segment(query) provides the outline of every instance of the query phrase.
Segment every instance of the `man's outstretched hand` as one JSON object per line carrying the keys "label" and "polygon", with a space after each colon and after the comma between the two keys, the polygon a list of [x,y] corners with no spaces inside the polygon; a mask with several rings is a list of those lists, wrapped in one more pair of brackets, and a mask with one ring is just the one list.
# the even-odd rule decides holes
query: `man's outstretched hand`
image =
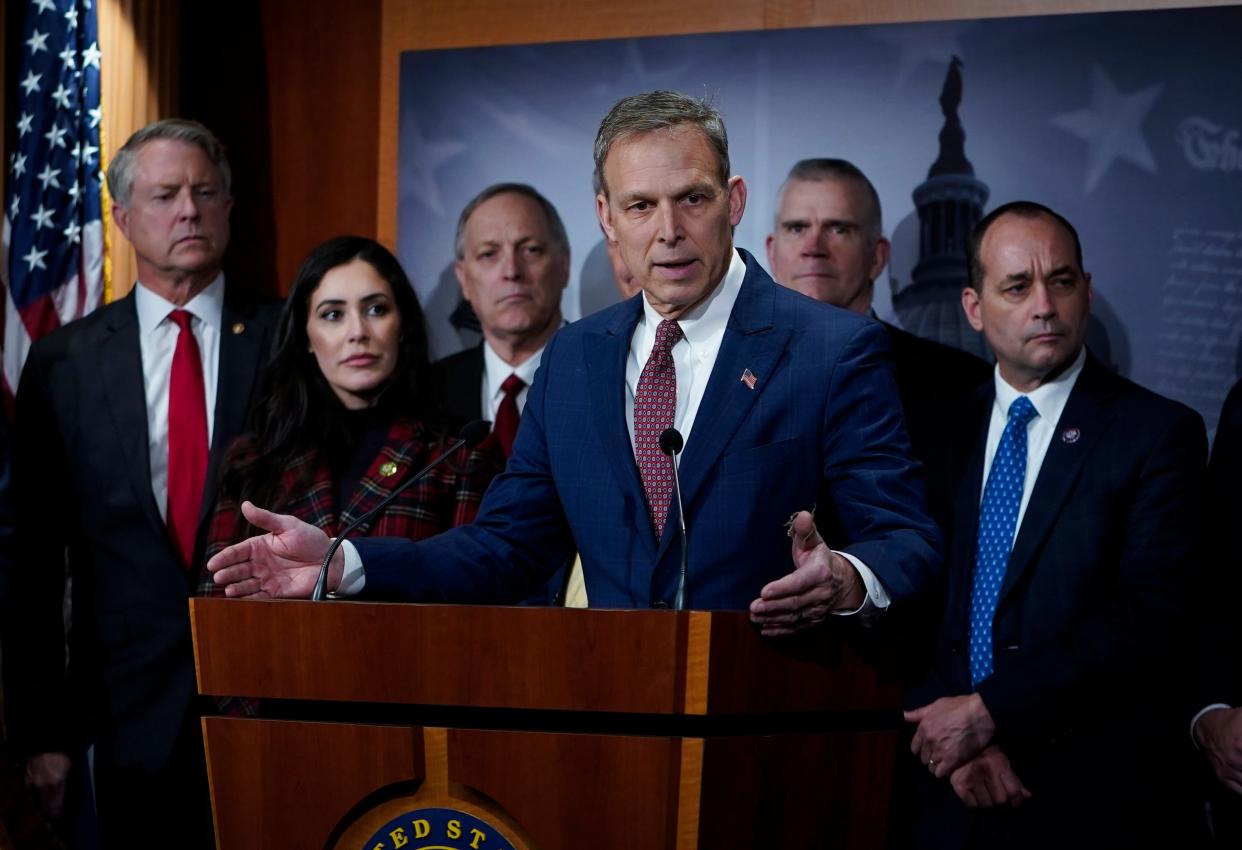
{"label": "man's outstretched hand", "polygon": [[[272,513],[247,501],[242,504],[242,515],[253,525],[268,532],[233,545],[216,554],[206,565],[216,584],[223,587],[227,597],[271,598],[308,598],[312,593],[322,561],[330,545],[330,540],[322,530],[291,516]],[[330,591],[339,586],[343,572],[344,556],[337,551],[329,571],[327,586]]]}
{"label": "man's outstretched hand", "polygon": [[802,511],[795,515],[790,524],[794,572],[764,586],[759,598],[750,604],[750,621],[760,626],[765,637],[787,635],[819,625],[834,611],[855,611],[861,606],[865,598],[865,588],[857,570],[846,558],[830,549],[817,532],[812,512]]}

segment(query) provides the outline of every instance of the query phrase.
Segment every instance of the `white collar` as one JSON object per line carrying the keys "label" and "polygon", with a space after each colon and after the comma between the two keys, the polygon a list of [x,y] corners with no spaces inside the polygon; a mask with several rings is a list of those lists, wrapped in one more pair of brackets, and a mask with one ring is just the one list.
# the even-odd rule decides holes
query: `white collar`
{"label": "white collar", "polygon": [[511,366],[497,354],[488,342],[484,341],[483,348],[485,369],[484,373],[489,398],[497,400],[503,393],[501,386],[510,375],[517,375],[524,383],[527,388],[532,384],[534,375],[539,366],[544,348],[542,347],[519,365]]}
{"label": "white collar", "polygon": [[1054,427],[1084,366],[1086,357],[1086,347],[1083,345],[1071,366],[1054,379],[1043,384],[1029,393],[1021,393],[1000,376],[999,364],[994,371],[996,403],[1006,417],[1011,404],[1021,395],[1025,395],[1030,401],[1041,418],[1055,413],[1057,418],[1049,420],[1049,425]]}
{"label": "white collar", "polygon": [[[731,249],[732,255],[730,264],[720,283],[704,300],[683,314],[677,321],[686,342],[692,349],[716,337],[722,336],[746,275],[746,264],[737,249]],[[644,294],[642,301],[643,315],[641,322],[653,336],[663,318],[648,302]]]}
{"label": "white collar", "polygon": [[218,329],[221,323],[224,299],[224,275],[220,272],[213,281],[184,305],[179,307],[147,287],[140,280],[135,287],[135,301],[140,333],[149,334],[166,319],[173,310],[183,309],[190,313],[201,321]]}

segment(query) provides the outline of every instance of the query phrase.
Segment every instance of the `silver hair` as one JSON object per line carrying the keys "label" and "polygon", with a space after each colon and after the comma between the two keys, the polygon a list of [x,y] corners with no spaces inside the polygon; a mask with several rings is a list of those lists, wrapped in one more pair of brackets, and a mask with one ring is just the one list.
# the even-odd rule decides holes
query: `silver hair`
{"label": "silver hair", "polygon": [[147,143],[161,139],[184,142],[195,145],[201,149],[219,173],[223,190],[226,195],[231,191],[231,170],[222,144],[211,131],[197,121],[173,118],[156,121],[135,132],[115,154],[107,168],[107,183],[112,199],[123,206],[128,205],[131,199],[137,154]]}
{"label": "silver hair", "polygon": [[716,155],[721,186],[727,185],[730,174],[727,133],[723,119],[718,110],[706,101],[670,91],[652,91],[625,98],[615,104],[600,124],[594,147],[595,173],[600,192],[607,198],[609,192],[604,172],[604,164],[611,148],[618,140],[628,136],[689,124],[696,126],[703,132]]}
{"label": "silver hair", "polygon": [[882,238],[882,211],[878,194],[874,186],[862,171],[849,161],[835,158],[812,158],[798,161],[790,170],[777,195],[777,217],[776,226],[779,227],[779,209],[784,193],[790,182],[798,181],[811,182],[835,180],[841,182],[853,182],[863,187],[871,205],[870,214],[864,223],[866,232],[873,242]]}
{"label": "silver hair", "polygon": [[522,195],[535,202],[542,210],[550,233],[551,241],[567,258],[570,254],[570,246],[566,230],[556,209],[549,201],[530,185],[519,183],[502,183],[489,186],[468,202],[459,216],[455,237],[455,256],[459,261],[465,258],[465,230],[469,219],[479,206],[492,198],[502,194],[511,193]]}

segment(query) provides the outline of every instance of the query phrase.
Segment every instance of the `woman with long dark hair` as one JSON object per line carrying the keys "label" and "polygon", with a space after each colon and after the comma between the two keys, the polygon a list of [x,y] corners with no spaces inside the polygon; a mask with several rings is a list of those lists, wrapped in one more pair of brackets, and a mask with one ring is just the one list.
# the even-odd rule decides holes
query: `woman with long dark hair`
{"label": "woman with long dark hair", "polygon": [[[244,521],[239,507],[245,500],[310,522],[332,535],[369,510],[447,446],[450,436],[440,427],[426,391],[427,341],[422,310],[403,270],[389,251],[369,238],[337,237],[315,248],[302,265],[284,307],[248,431],[230,447],[208,539],[207,558],[228,545],[259,532]],[[490,453],[461,451],[353,534],[422,538],[473,520],[484,489],[500,468]],[[210,596],[218,591],[204,572],[199,591]]]}

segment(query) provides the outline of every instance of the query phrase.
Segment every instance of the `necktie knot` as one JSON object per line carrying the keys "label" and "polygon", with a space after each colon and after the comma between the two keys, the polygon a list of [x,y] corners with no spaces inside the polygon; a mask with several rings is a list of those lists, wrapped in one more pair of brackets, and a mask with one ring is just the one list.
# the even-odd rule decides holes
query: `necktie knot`
{"label": "necktie knot", "polygon": [[526,386],[525,381],[516,374],[510,374],[503,382],[501,386],[501,390],[505,398],[514,397]]}
{"label": "necktie knot", "polygon": [[683,336],[681,327],[675,320],[662,320],[656,330],[654,350],[664,353],[670,352],[673,347]]}
{"label": "necktie knot", "polygon": [[1011,403],[1008,412],[1008,420],[1009,424],[1015,427],[1023,427],[1039,414],[1033,404],[1027,396],[1020,396]]}
{"label": "necktie knot", "polygon": [[191,329],[194,316],[191,312],[181,309],[175,309],[169,313],[168,318],[182,331],[186,331]]}

